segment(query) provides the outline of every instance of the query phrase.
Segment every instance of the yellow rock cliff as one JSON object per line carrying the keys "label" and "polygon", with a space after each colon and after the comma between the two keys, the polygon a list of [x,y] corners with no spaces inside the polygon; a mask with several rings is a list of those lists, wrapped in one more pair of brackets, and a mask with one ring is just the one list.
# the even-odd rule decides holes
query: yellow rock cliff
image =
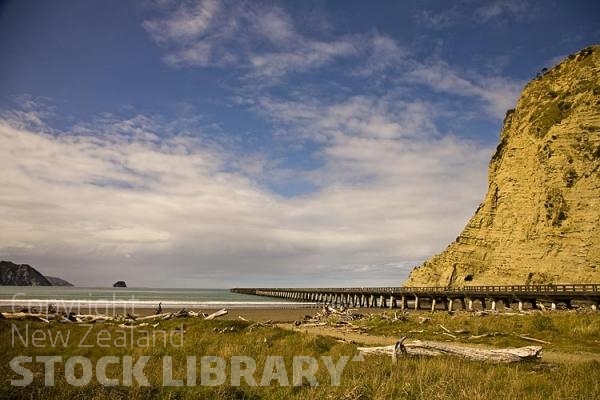
{"label": "yellow rock cliff", "polygon": [[507,111],[497,150],[489,163],[489,187],[485,199],[460,235],[447,249],[413,270],[403,286],[446,286],[600,282],[600,46],[590,46],[570,56],[550,70],[544,70],[524,88],[515,109]]}

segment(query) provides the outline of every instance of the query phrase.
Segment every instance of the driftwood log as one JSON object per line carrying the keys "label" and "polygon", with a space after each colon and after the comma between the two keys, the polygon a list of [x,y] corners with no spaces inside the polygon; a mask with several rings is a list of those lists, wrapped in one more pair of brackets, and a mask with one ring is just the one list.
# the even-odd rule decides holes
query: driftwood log
{"label": "driftwood log", "polygon": [[399,357],[406,356],[454,356],[477,361],[487,361],[501,363],[508,363],[535,360],[541,358],[542,347],[538,346],[530,346],[515,348],[497,348],[493,349],[431,341],[416,340],[408,343],[404,343],[406,338],[404,337],[394,345],[377,347],[359,347],[358,350],[364,354],[380,354],[391,355],[393,362],[397,361]]}
{"label": "driftwood log", "polygon": [[524,335],[518,335],[518,337],[520,337],[522,339],[539,343],[544,344],[551,344],[551,342],[539,339],[534,338]]}
{"label": "driftwood log", "polygon": [[221,309],[221,310],[215,312],[209,315],[204,319],[206,320],[211,320],[216,318],[227,314],[229,312],[225,309]]}
{"label": "driftwood log", "polygon": [[[168,320],[174,318],[200,317],[202,315],[197,312],[183,309],[176,312],[170,312],[139,317],[129,314],[125,317],[121,316],[110,316],[99,314],[94,315],[69,313],[70,314],[54,313],[8,312],[0,312],[0,319],[12,319],[38,321],[49,323],[54,320],[63,323],[78,323],[115,322],[122,322],[127,326],[131,326],[143,321]],[[226,309],[222,309],[210,315],[206,316],[205,320],[211,320],[229,313]]]}
{"label": "driftwood log", "polygon": [[137,321],[143,321],[159,319],[163,319],[166,317],[171,315],[173,313],[161,313],[163,314],[158,314],[145,316],[136,318]]}
{"label": "driftwood log", "polygon": [[46,314],[42,313],[17,312],[5,312],[0,314],[2,314],[2,319],[29,319],[27,318],[35,319],[41,316],[46,316]]}

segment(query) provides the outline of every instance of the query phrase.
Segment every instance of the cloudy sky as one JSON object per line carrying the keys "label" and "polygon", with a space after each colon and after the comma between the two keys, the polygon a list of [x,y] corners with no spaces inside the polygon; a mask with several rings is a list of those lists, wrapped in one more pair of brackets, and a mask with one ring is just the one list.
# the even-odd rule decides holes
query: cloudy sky
{"label": "cloudy sky", "polygon": [[456,237],[485,195],[488,159],[495,147],[505,110],[513,107],[521,87],[541,69],[590,44],[600,42],[600,8],[595,1],[326,1],[124,1],[0,1],[0,259],[32,264],[46,274],[61,276],[79,285],[106,286],[121,278],[131,286],[176,287],[399,285],[414,266],[441,250]]}

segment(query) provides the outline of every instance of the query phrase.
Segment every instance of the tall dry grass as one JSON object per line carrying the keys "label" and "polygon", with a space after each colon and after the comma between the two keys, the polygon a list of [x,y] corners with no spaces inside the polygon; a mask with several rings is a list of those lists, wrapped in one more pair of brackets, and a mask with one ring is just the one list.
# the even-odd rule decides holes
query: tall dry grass
{"label": "tall dry grass", "polygon": [[[159,344],[155,347],[99,348],[80,348],[76,345],[87,331],[86,327],[58,324],[49,326],[35,322],[16,322],[17,327],[22,330],[27,323],[30,329],[49,329],[51,333],[71,331],[70,344],[67,348],[46,346],[38,348],[11,345],[11,322],[0,320],[1,375],[0,398],[28,399],[32,398],[139,399],[153,398],[254,399],[571,399],[600,399],[600,385],[597,377],[600,372],[600,362],[570,362],[548,365],[539,362],[507,365],[495,365],[450,358],[404,359],[394,366],[388,356],[368,356],[363,363],[349,361],[341,376],[341,385],[337,387],[330,384],[329,374],[321,360],[316,377],[320,385],[312,388],[307,382],[298,387],[280,387],[276,383],[268,387],[250,387],[244,381],[240,387],[232,386],[229,380],[231,374],[229,362],[226,371],[227,380],[223,385],[212,387],[199,386],[162,387],[162,356],[171,355],[174,361],[173,375],[177,379],[186,379],[185,356],[197,356],[199,365],[201,355],[216,355],[228,360],[235,355],[253,357],[257,364],[255,379],[259,383],[267,355],[283,356],[291,384],[293,356],[303,355],[318,358],[327,354],[336,361],[342,356],[355,356],[357,347],[328,337],[316,336],[274,328],[265,328],[249,331],[246,323],[229,321],[206,321],[189,319],[184,321],[165,321],[157,328],[170,331],[185,323],[184,347]],[[551,340],[555,351],[599,351],[600,318],[597,314],[553,313],[519,317],[499,316],[476,317],[438,313],[434,314],[410,314],[405,321],[391,322],[379,316],[363,322],[374,333],[396,336],[415,328],[424,329],[423,338],[440,338],[438,323],[452,330],[467,329],[473,334],[496,331],[513,331]],[[152,357],[143,371],[153,386],[143,388],[134,383],[133,387],[107,387],[100,385],[94,376],[88,385],[77,387],[67,384],[64,374],[64,361],[73,356],[85,356],[94,362],[105,355],[140,357],[145,354]],[[22,364],[35,371],[33,383],[25,387],[12,387],[9,380],[21,378],[9,368],[9,360],[18,355],[59,355],[63,357],[63,364],[56,364],[56,385],[51,387],[44,386],[43,363]],[[487,343],[528,345],[520,339],[510,336],[505,337],[491,337]],[[107,369],[108,378],[121,378],[122,365],[114,364]],[[93,327],[91,335],[96,335],[103,328],[114,334],[119,328],[100,325]],[[234,326],[237,332],[219,334],[213,329]],[[425,315],[431,319],[425,324],[419,324],[419,317]]]}

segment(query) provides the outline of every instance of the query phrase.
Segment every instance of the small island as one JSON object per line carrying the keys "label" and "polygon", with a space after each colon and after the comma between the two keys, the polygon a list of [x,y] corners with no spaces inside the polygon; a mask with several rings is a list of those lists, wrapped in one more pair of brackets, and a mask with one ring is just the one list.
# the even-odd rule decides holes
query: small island
{"label": "small island", "polygon": [[118,288],[126,288],[127,286],[125,282],[126,281],[118,281],[113,284],[113,287]]}

